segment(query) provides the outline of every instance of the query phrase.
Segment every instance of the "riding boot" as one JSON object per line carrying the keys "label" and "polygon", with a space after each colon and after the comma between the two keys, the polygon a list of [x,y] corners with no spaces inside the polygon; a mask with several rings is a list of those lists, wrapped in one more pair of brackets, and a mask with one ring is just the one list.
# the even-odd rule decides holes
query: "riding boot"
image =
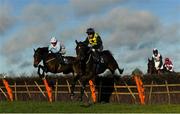
{"label": "riding boot", "polygon": [[57,58],[60,63],[60,64],[64,65],[65,63],[63,58],[61,54],[59,52],[57,55]]}
{"label": "riding boot", "polygon": [[100,62],[100,58],[98,52],[93,52],[93,57],[95,61],[95,62],[99,63]]}
{"label": "riding boot", "polygon": [[100,63],[99,62],[96,66],[96,73],[97,75],[100,67]]}

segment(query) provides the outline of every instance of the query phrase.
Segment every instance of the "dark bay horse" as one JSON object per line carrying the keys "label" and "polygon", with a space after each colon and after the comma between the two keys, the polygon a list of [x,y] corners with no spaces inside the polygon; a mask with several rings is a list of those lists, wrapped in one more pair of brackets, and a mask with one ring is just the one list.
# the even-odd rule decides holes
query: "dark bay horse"
{"label": "dark bay horse", "polygon": [[[48,47],[41,47],[43,48],[38,48],[35,50],[34,48],[34,67],[38,67],[38,73],[40,77],[44,76],[44,73],[50,72],[53,73],[65,73],[63,74],[73,73],[74,75],[73,62],[77,60],[76,59],[75,57],[68,56],[64,56],[65,61],[66,59],[66,64],[61,65],[56,57],[53,53],[48,53]],[[43,66],[39,64],[42,60],[43,62]],[[41,68],[43,71],[43,72],[41,75],[40,70]]]}
{"label": "dark bay horse", "polygon": [[[110,52],[111,51],[106,50],[100,53],[101,57],[102,57],[104,62],[102,63],[97,63],[94,59],[90,48],[82,42],[78,42],[76,39],[76,50],[77,58],[80,62],[83,67],[82,67],[84,72],[83,73],[80,78],[81,78],[82,84],[81,91],[81,95],[80,97],[82,102],[82,97],[84,93],[84,90],[86,85],[89,80],[93,80],[94,83],[95,81],[95,77],[98,75],[103,76],[108,72],[107,68],[113,75],[118,75],[119,77],[122,73],[124,69],[120,69],[116,61]],[[73,88],[75,83],[76,83],[77,79],[75,79],[72,85],[72,94],[74,94]]]}
{"label": "dark bay horse", "polygon": [[153,60],[148,58],[148,61],[147,68],[148,66],[147,73],[151,75],[152,74],[156,74],[161,75],[162,73],[169,72],[164,69],[165,68],[157,70],[155,67],[155,64]]}

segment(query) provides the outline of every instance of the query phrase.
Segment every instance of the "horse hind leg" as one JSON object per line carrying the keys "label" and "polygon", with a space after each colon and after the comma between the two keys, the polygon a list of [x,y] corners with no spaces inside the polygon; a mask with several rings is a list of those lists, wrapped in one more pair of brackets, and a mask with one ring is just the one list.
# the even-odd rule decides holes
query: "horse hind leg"
{"label": "horse hind leg", "polygon": [[111,73],[112,75],[112,71],[108,69],[107,69],[102,73],[97,75],[101,77],[110,75]]}

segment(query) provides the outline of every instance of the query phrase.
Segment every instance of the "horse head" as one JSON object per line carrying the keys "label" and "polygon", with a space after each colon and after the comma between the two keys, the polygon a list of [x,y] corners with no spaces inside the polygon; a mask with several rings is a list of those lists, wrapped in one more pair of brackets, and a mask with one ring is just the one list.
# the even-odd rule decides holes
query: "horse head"
{"label": "horse head", "polygon": [[42,61],[46,53],[47,55],[48,52],[48,48],[46,47],[43,48],[38,48],[35,50],[34,48],[34,56],[33,54],[34,60],[34,65],[33,63],[34,67],[37,67],[41,61],[41,59]]}
{"label": "horse head", "polygon": [[82,61],[83,60],[87,57],[89,49],[89,48],[85,43],[81,42],[78,42],[76,39],[75,43],[76,41],[76,49],[75,47],[77,58]]}

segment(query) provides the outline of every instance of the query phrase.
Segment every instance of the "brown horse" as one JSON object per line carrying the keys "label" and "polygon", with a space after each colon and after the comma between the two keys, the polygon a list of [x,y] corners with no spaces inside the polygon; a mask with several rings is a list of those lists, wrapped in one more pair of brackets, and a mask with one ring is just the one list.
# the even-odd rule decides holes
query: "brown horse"
{"label": "brown horse", "polygon": [[148,66],[147,73],[151,75],[154,74],[162,75],[161,74],[166,72],[169,72],[164,69],[159,69],[158,71],[155,67],[155,64],[153,60],[148,58],[148,61],[147,68]]}
{"label": "brown horse", "polygon": [[[111,51],[107,51],[107,50],[100,53],[100,54],[103,59],[104,63],[97,63],[94,59],[93,55],[90,48],[82,42],[80,42],[76,41],[77,46],[76,47],[76,51],[77,57],[83,67],[82,68],[83,70],[81,71],[84,71],[80,78],[81,78],[82,82],[81,92],[81,96],[80,97],[82,102],[82,97],[84,93],[84,90],[86,85],[89,80],[93,80],[94,83],[95,81],[95,77],[100,74],[102,74],[99,76],[104,76],[102,75],[103,73],[104,75],[108,68],[112,74],[120,76],[121,73],[122,75],[123,69],[120,69],[116,61],[110,52]],[[74,87],[74,85],[77,80],[74,80],[74,84],[73,82],[72,87]],[[72,89],[72,95],[74,91],[73,90],[75,89]]]}
{"label": "brown horse", "polygon": [[[51,53],[48,53],[48,47],[41,47],[43,48],[38,48],[35,50],[34,48],[34,67],[38,67],[38,73],[40,77],[44,76],[44,73],[50,72],[53,73],[63,73],[65,74],[72,73],[74,74],[73,66],[73,62],[77,60],[76,59],[75,57],[68,56],[64,56],[65,61],[66,59],[66,64],[61,65],[55,55]],[[43,61],[43,65],[38,64],[42,61]],[[41,75],[40,70],[41,68],[43,72]]]}

